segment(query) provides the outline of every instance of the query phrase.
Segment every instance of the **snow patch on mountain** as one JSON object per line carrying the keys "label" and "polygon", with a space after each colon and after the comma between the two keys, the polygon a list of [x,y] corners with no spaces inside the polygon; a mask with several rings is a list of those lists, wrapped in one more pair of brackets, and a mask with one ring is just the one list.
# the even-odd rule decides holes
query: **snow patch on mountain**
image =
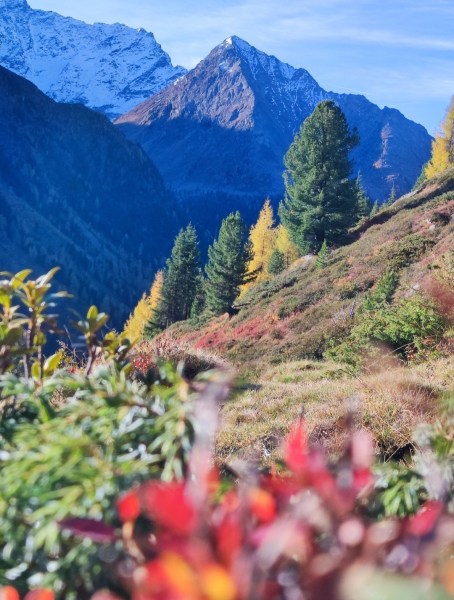
{"label": "snow patch on mountain", "polygon": [[90,24],[52,12],[31,9],[25,0],[0,0],[0,64],[31,81],[52,98],[60,102],[73,103],[82,103],[114,119],[161,90],[186,72],[183,67],[174,67],[168,55],[156,41],[153,34],[142,29],[136,30],[118,23],[111,25],[100,23]]}

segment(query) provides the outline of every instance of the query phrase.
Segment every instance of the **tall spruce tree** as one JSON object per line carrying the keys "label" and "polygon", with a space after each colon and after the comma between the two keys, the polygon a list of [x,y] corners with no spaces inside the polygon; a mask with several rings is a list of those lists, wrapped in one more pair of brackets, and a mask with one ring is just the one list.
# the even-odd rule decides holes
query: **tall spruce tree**
{"label": "tall spruce tree", "polygon": [[312,115],[305,120],[284,158],[286,169],[284,176],[286,192],[280,207],[280,214],[283,224],[288,228],[291,238],[302,252],[318,251],[325,239],[329,245],[340,241],[349,227],[353,225],[357,219],[357,193],[355,181],[350,179],[352,164],[349,158],[349,152],[360,142],[356,132],[351,133],[342,110],[332,101],[323,101],[317,105]]}
{"label": "tall spruce tree", "polygon": [[154,324],[158,329],[162,329],[175,322],[187,319],[190,315],[192,306],[198,289],[201,274],[199,245],[195,228],[190,224],[186,229],[182,229],[176,237],[170,257],[167,261],[164,273],[160,301],[151,319],[151,325],[146,329],[149,333]]}
{"label": "tall spruce tree", "polygon": [[247,228],[239,212],[231,214],[223,220],[218,237],[208,249],[208,262],[205,270],[207,277],[205,288],[207,309],[214,314],[221,314],[227,311],[238,295],[241,286],[255,279],[256,274],[248,274],[248,266],[253,256],[251,242],[247,240]]}

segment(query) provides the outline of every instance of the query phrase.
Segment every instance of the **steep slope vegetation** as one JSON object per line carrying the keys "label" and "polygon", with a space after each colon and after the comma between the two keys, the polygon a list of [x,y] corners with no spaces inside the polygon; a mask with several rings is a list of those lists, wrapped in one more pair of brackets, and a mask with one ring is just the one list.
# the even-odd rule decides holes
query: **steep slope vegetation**
{"label": "steep slope vegetation", "polygon": [[[372,430],[383,453],[388,456],[409,443],[414,425],[435,415],[440,394],[454,384],[453,356],[405,367],[399,358],[403,350],[389,346],[373,353],[371,361],[364,361],[363,370],[355,374],[347,364],[323,360],[329,349],[345,341],[364,316],[361,312],[367,293],[374,293],[385,272],[392,269],[398,279],[392,305],[420,297],[432,300],[446,319],[452,319],[454,302],[454,169],[434,181],[428,182],[423,188],[400,199],[352,232],[350,244],[333,251],[326,267],[317,269],[313,256],[303,257],[285,272],[252,288],[241,301],[248,305],[230,320],[226,314],[197,327],[188,322],[177,324],[156,343],[164,347],[168,338],[189,356],[216,355],[233,363],[248,383],[240,397],[223,407],[224,422],[218,441],[219,456],[257,451],[261,458],[269,458],[276,449],[288,426],[303,410],[309,422],[311,435],[335,452],[343,444],[340,432],[348,402],[359,406],[362,425]],[[452,345],[452,335],[448,332],[440,347],[449,355]]]}
{"label": "steep slope vegetation", "polygon": [[60,278],[77,295],[79,307],[91,301],[100,303],[113,314],[114,321],[119,327],[136,299],[137,291],[144,288],[168,251],[177,228],[174,201],[153,164],[139,147],[127,141],[106,118],[80,105],[61,105],[52,101],[29,82],[0,67],[0,260],[2,269],[11,270],[30,266],[39,271],[57,265],[65,266]]}

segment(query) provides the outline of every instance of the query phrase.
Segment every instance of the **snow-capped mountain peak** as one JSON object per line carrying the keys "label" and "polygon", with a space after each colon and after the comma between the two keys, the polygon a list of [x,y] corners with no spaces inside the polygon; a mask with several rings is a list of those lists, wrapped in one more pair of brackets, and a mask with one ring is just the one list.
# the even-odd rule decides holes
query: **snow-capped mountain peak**
{"label": "snow-capped mountain peak", "polygon": [[117,23],[112,25],[97,23],[90,25],[78,20],[62,16],[55,13],[30,8],[25,0],[0,0],[0,64],[35,83],[39,88],[55,100],[68,103],[79,102],[104,113],[111,118],[118,116],[159,91],[186,72],[183,67],[173,67],[170,59],[155,39],[153,34],[142,29],[137,30]]}
{"label": "snow-capped mountain peak", "polygon": [[[246,215],[258,209],[268,195],[277,202],[283,195],[283,158],[295,134],[320,101],[330,98],[341,107],[346,116],[351,129],[358,128],[361,143],[353,155],[355,174],[360,170],[365,188],[372,198],[384,199],[388,197],[393,185],[399,194],[408,191],[430,155],[430,137],[423,127],[409,121],[395,110],[381,109],[362,96],[335,93],[324,90],[305,69],[292,67],[233,35],[215,48],[191,71],[167,88],[116,121],[126,135],[143,146],[182,201],[192,202],[195,196],[205,198],[206,206],[212,206],[213,214],[220,215],[225,202],[229,211],[239,209]],[[411,145],[412,155],[407,154]]]}
{"label": "snow-capped mountain peak", "polygon": [[0,0],[0,9],[28,9],[30,8],[26,0]]}

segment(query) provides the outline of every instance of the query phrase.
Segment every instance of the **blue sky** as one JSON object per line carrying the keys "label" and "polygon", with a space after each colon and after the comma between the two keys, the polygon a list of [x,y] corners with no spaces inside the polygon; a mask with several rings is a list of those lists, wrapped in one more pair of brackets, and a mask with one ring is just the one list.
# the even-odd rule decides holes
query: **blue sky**
{"label": "blue sky", "polygon": [[89,22],[118,22],[152,31],[175,63],[191,68],[215,46],[231,35],[238,35],[260,49],[296,67],[305,67],[325,89],[338,92],[361,93],[377,104],[398,108],[408,117],[423,124],[432,135],[443,117],[454,90],[454,0],[166,0],[28,0],[31,7],[51,10]]}

